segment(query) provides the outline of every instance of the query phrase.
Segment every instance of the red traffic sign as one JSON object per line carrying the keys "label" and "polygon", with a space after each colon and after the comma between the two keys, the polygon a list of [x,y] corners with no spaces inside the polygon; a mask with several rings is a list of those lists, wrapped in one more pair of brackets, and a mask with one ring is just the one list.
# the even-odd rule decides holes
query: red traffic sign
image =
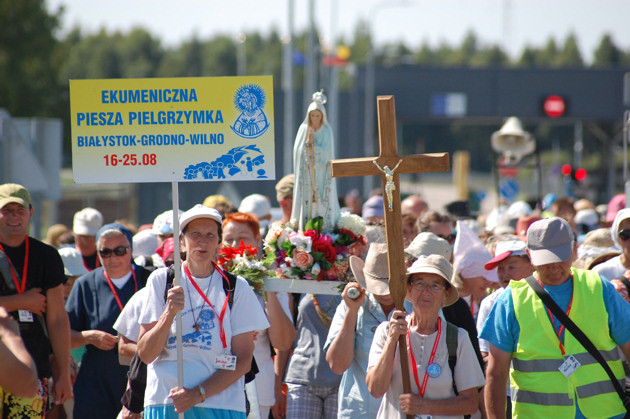
{"label": "red traffic sign", "polygon": [[566,109],[566,104],[565,100],[561,96],[555,95],[551,95],[546,98],[543,103],[543,109],[546,115],[552,118],[556,118],[561,116],[565,113]]}

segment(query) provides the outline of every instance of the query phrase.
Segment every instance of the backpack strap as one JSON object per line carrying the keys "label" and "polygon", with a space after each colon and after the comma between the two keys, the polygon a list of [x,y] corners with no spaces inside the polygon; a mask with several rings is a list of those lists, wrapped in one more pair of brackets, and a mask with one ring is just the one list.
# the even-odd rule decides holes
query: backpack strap
{"label": "backpack strap", "polygon": [[458,327],[449,322],[446,322],[447,327],[446,334],[446,340],[448,351],[448,361],[451,371],[453,379],[453,389],[456,395],[458,395],[457,387],[456,386],[454,376],[455,378],[455,368],[457,361],[458,332]]}
{"label": "backpack strap", "polygon": [[224,291],[227,296],[229,292],[229,297],[228,304],[231,310],[232,309],[235,289],[237,281],[237,276],[228,271],[222,270],[225,275],[228,279],[229,283],[229,288],[225,281],[222,281]]}
{"label": "backpack strap", "polygon": [[[222,272],[224,273],[228,280],[229,284],[223,280],[222,282],[224,291],[227,296],[229,294],[228,306],[232,309],[234,296],[234,292],[237,281],[237,276],[227,271],[223,270]],[[173,285],[175,275],[174,264],[168,267],[166,284],[164,292],[164,299],[166,302],[168,291]]]}
{"label": "backpack strap", "polygon": [[167,274],[167,279],[164,292],[164,300],[166,303],[167,299],[167,294],[169,289],[173,287],[174,278],[175,276],[174,265],[172,265],[168,267]]}

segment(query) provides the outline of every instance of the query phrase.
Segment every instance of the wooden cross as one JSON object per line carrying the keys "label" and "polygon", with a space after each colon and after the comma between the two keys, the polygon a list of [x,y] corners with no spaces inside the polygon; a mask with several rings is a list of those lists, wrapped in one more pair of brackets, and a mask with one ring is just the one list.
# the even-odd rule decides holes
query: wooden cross
{"label": "wooden cross", "polygon": [[[377,96],[379,139],[380,152],[378,157],[373,157],[333,160],[331,163],[332,177],[339,177],[381,175],[384,194],[384,203],[389,272],[389,289],[398,310],[404,310],[404,300],[407,292],[404,257],[404,250],[402,234],[402,223],[399,178],[399,173],[418,173],[450,170],[448,153],[421,154],[403,157],[398,156],[397,146],[395,112],[395,101],[393,96]],[[403,378],[403,385],[405,393],[410,393],[409,375],[405,337],[401,336],[399,342],[400,355]]]}

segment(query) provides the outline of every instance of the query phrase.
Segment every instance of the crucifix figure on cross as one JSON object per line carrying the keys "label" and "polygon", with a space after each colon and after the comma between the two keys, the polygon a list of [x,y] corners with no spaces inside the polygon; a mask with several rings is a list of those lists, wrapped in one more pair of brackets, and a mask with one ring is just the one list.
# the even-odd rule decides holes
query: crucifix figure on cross
{"label": "crucifix figure on cross", "polygon": [[[383,189],[386,196],[388,209],[385,213],[386,238],[388,258],[389,288],[397,310],[405,310],[403,305],[407,290],[404,259],[404,250],[402,234],[402,221],[400,200],[399,173],[418,173],[450,170],[448,153],[421,154],[402,157],[398,156],[396,135],[395,102],[393,96],[377,96],[379,140],[380,151],[378,157],[343,159],[331,161],[332,177],[339,177],[381,175]],[[401,336],[399,344],[400,357],[404,392],[410,392],[409,372],[405,337]]]}

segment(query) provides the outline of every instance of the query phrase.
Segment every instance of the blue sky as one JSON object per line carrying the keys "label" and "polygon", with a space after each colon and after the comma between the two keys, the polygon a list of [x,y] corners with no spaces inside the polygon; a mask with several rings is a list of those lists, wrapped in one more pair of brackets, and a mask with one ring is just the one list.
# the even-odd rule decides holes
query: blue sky
{"label": "blue sky", "polygon": [[[457,46],[469,30],[474,30],[482,43],[498,43],[508,50],[511,56],[517,56],[525,45],[542,47],[551,35],[560,44],[570,31],[576,34],[582,54],[588,61],[604,33],[611,34],[616,44],[626,50],[630,50],[630,1],[626,0],[315,0],[315,21],[326,43],[337,34],[350,38],[359,20],[372,21],[371,29],[378,43],[404,41],[411,47],[416,47],[427,41],[432,47],[444,42]],[[175,1],[155,0],[48,0],[48,8],[55,11],[62,4],[65,8],[62,32],[78,25],[88,32],[94,32],[101,28],[126,31],[135,26],[142,26],[161,39],[165,45],[173,45],[191,37],[195,33],[202,39],[218,34],[228,34],[236,37],[238,33],[257,31],[265,33],[275,27],[283,36],[288,34],[288,0],[179,0]],[[309,0],[294,0],[295,16],[294,28],[298,31],[305,29],[309,21]]]}

